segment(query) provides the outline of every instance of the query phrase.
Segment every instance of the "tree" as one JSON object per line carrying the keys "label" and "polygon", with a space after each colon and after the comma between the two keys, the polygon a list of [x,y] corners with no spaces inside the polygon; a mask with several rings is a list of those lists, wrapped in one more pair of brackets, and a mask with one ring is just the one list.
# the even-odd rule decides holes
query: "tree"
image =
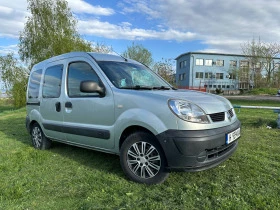
{"label": "tree", "polygon": [[[280,54],[280,44],[278,43],[269,43],[263,42],[259,39],[260,40],[256,41],[253,38],[252,41],[242,44],[241,47],[243,54],[247,59],[249,63],[248,68],[250,74],[254,81],[256,87],[265,86],[269,87],[274,84],[275,84],[275,79],[274,75],[276,74],[279,69],[279,63],[275,62],[275,58],[279,56]],[[262,72],[262,71],[265,71],[265,78]]]}
{"label": "tree", "polygon": [[24,29],[20,34],[19,41],[19,53],[21,60],[32,66],[36,63],[56,55],[72,51],[92,51],[91,43],[81,38],[76,29],[77,21],[68,7],[67,1],[63,0],[28,0],[28,9],[32,15],[27,18]]}
{"label": "tree", "polygon": [[108,53],[113,52],[113,50],[111,46],[108,46],[103,43],[101,43],[97,42],[94,46],[93,44],[92,51],[95,52],[104,53]]}
{"label": "tree", "polygon": [[127,49],[122,55],[123,56],[127,58],[129,58],[137,61],[150,67],[152,65],[153,61],[151,52],[147,49],[143,47],[144,46],[137,44],[136,46],[133,42],[132,46],[128,46]]}
{"label": "tree", "polygon": [[174,75],[175,73],[173,69],[172,64],[170,61],[170,59],[162,59],[162,61],[156,62],[153,67],[153,70],[156,72],[164,79],[169,83],[173,85],[175,84],[175,77]]}
{"label": "tree", "polygon": [[27,83],[28,74],[28,70],[22,66],[19,65],[19,61],[15,58],[13,54],[7,54],[9,55],[0,57],[0,63],[1,77],[4,83],[5,87],[6,90],[8,94],[13,96],[14,102],[14,106],[16,107],[20,107],[25,105],[26,101],[26,94],[25,94]]}

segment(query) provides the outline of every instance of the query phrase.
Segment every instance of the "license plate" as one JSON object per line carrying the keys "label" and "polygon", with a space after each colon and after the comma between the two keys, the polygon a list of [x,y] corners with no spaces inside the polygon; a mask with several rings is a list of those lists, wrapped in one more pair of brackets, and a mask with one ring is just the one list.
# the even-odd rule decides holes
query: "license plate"
{"label": "license plate", "polygon": [[226,144],[229,144],[234,141],[238,138],[240,137],[240,128],[237,129],[230,133],[226,134]]}

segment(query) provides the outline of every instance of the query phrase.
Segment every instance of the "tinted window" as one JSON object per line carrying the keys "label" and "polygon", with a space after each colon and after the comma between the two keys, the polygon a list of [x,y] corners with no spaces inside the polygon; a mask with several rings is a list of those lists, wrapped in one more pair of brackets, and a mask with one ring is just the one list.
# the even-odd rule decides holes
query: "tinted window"
{"label": "tinted window", "polygon": [[42,73],[42,70],[40,69],[41,70],[37,70],[31,73],[33,74],[30,75],[30,79],[28,89],[28,98],[38,98],[39,94],[39,90]]}
{"label": "tinted window", "polygon": [[46,98],[57,98],[60,96],[61,90],[61,84],[63,68],[63,65],[55,65],[57,66],[53,66],[46,69],[44,78],[43,89],[43,97]]}
{"label": "tinted window", "polygon": [[99,78],[95,72],[89,64],[85,62],[76,62],[69,64],[68,73],[67,85],[67,89],[69,97],[84,97],[95,96],[99,96],[99,94],[97,93],[85,93],[80,91],[80,83],[83,81],[93,81],[97,83],[101,86],[103,86],[100,81]]}

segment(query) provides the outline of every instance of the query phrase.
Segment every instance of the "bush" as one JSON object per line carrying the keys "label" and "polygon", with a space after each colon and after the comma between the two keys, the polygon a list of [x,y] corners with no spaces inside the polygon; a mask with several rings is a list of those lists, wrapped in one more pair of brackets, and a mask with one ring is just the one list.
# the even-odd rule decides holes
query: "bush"
{"label": "bush", "polygon": [[19,61],[15,58],[13,54],[9,54],[6,56],[0,56],[0,60],[1,78],[8,93],[8,95],[12,96],[14,102],[14,106],[18,108],[24,106],[26,102],[26,91],[27,79],[29,70],[22,66]]}
{"label": "bush", "polygon": [[26,82],[24,81],[20,82],[16,82],[13,86],[11,93],[12,91],[12,93],[14,104],[15,107],[18,108],[25,106],[26,102]]}
{"label": "bush", "polygon": [[222,94],[224,91],[220,88],[218,88],[220,89],[216,88],[215,93],[218,94]]}
{"label": "bush", "polygon": [[250,89],[249,94],[256,95],[276,95],[278,91],[278,89],[276,88],[255,88],[251,90]]}

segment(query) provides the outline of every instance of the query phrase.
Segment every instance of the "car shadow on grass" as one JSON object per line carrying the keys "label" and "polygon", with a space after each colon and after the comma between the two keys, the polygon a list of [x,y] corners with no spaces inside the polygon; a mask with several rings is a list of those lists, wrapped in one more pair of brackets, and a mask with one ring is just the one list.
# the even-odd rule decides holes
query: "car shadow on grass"
{"label": "car shadow on grass", "polygon": [[119,176],[124,177],[120,164],[119,156],[112,154],[110,154],[93,150],[83,148],[65,144],[57,142],[53,142],[52,146],[50,149],[50,151],[57,154],[57,155],[61,155],[70,159],[82,165],[90,168],[95,170],[104,171],[107,173],[115,174]]}
{"label": "car shadow on grass", "polygon": [[[119,156],[113,154],[109,154],[97,151],[86,149],[65,144],[56,142],[53,142],[52,147],[48,151],[55,154],[55,155],[59,155],[77,162],[82,165],[90,168],[95,170],[104,171],[108,173],[116,174],[121,177],[125,177],[122,171],[119,160]],[[8,139],[12,140],[16,140],[23,143],[28,146],[33,147],[32,145],[30,136],[27,131],[25,125],[25,117],[19,117],[15,115],[12,115],[8,117],[0,117],[0,132],[4,133]]]}

